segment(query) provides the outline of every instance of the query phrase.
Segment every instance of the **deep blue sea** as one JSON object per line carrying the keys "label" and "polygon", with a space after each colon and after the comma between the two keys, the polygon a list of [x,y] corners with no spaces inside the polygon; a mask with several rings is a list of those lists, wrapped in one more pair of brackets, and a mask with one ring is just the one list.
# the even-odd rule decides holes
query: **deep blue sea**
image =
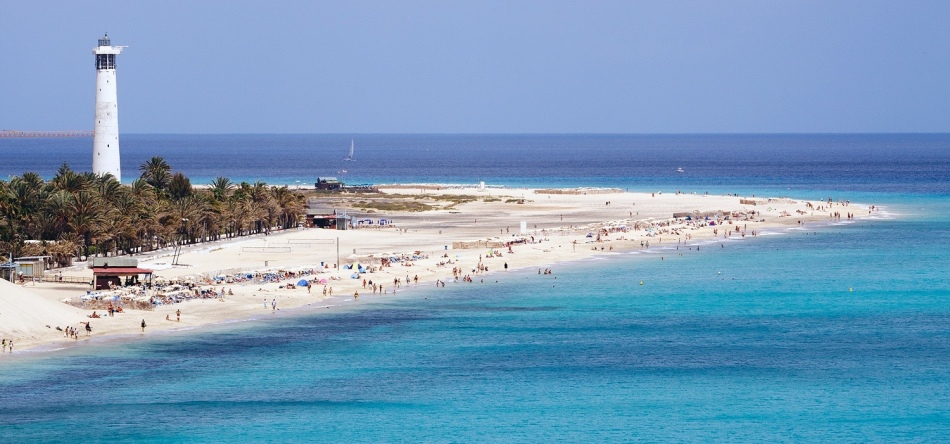
{"label": "deep blue sea", "polygon": [[[711,191],[794,193],[813,190],[950,194],[950,134],[836,135],[174,135],[123,135],[121,139],[123,182],[128,183],[138,177],[140,165],[153,156],[163,156],[175,171],[183,172],[195,184],[207,184],[220,175],[241,182],[312,186],[317,177],[334,176],[351,183],[453,183],[540,187],[601,186],[645,191],[670,186]],[[32,170],[49,180],[64,162],[77,171],[90,171],[92,138],[64,139],[0,139],[0,179]],[[356,162],[343,162],[353,140]]]}
{"label": "deep blue sea", "polygon": [[[812,198],[830,197],[883,206],[876,218],[727,242],[726,248],[612,255],[586,262],[553,265],[554,276],[524,270],[493,274],[486,282],[415,290],[393,298],[371,298],[333,310],[297,310],[266,319],[124,341],[94,340],[58,351],[0,356],[0,442],[127,441],[168,442],[860,442],[948,442],[950,428],[950,135],[229,135],[225,136],[129,135],[122,138],[125,182],[149,156],[160,155],[199,184],[216,177],[307,186],[318,176],[345,176],[350,183],[429,182],[525,186],[608,186],[633,190],[730,192]],[[48,178],[64,160],[77,170],[89,170],[91,140],[0,139],[0,178],[33,170]],[[354,138],[356,162],[342,162]]]}

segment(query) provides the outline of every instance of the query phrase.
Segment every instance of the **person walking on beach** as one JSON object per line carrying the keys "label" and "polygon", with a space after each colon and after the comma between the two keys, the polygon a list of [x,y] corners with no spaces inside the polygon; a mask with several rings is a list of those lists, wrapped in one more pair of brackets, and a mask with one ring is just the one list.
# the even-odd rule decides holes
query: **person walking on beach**
{"label": "person walking on beach", "polygon": [[143,332],[144,332],[146,327],[146,323],[144,319],[144,317],[141,322],[142,333]]}
{"label": "person walking on beach", "polygon": [[358,300],[359,294],[357,290],[354,294],[354,300]]}
{"label": "person walking on beach", "polygon": [[85,329],[87,333],[87,337],[88,336],[90,335],[92,330],[90,322],[86,322]]}
{"label": "person walking on beach", "polygon": [[180,322],[180,318],[181,312],[179,308],[176,312],[176,321],[179,322]]}
{"label": "person walking on beach", "polygon": [[272,311],[276,311],[276,307],[277,303],[276,304],[276,299],[274,298],[271,303]]}

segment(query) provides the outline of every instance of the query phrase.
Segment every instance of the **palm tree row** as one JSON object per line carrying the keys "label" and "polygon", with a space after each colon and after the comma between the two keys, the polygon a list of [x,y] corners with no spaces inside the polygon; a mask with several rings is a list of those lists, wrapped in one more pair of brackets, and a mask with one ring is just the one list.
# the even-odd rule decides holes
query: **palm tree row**
{"label": "palm tree row", "polygon": [[265,232],[271,229],[296,227],[302,220],[305,199],[303,195],[284,186],[268,186],[262,182],[233,184],[228,178],[218,177],[205,188],[196,189],[182,173],[173,173],[164,158],[154,156],[140,166],[141,177],[125,187],[112,176],[74,172],[64,163],[50,181],[45,181],[37,174],[30,172],[12,178],[7,182],[0,180],[0,259],[8,256],[49,255],[57,266],[69,265],[74,257],[94,255],[131,254],[159,249],[180,243],[188,244]]}

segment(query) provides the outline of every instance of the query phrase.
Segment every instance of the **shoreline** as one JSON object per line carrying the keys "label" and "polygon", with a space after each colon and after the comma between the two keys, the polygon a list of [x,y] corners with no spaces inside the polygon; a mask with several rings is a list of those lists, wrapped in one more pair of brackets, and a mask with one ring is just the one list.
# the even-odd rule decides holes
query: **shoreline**
{"label": "shoreline", "polygon": [[[46,323],[17,331],[5,331],[6,323],[0,324],[0,336],[15,339],[16,355],[42,355],[73,347],[65,344],[133,341],[154,332],[206,331],[214,325],[253,322],[262,316],[262,301],[278,301],[279,308],[293,315],[320,309],[337,312],[357,290],[361,300],[390,297],[394,279],[419,277],[419,285],[401,286],[396,294],[454,280],[452,269],[463,269],[461,274],[477,280],[505,270],[513,271],[569,265],[604,255],[638,253],[651,260],[668,245],[699,246],[734,240],[796,231],[894,216],[884,208],[872,213],[867,204],[834,204],[827,210],[798,214],[808,204],[817,209],[828,203],[781,198],[764,206],[739,205],[740,197],[674,193],[544,194],[528,193],[529,189],[490,188],[478,193],[490,198],[427,212],[389,212],[372,216],[395,219],[394,227],[345,230],[291,229],[268,235],[195,245],[182,253],[180,261],[191,267],[156,270],[156,275],[166,279],[194,279],[202,289],[223,287],[235,292],[221,299],[193,299],[148,310],[128,310],[113,317],[86,318],[92,310],[73,308],[70,326],[89,321],[94,326],[90,342],[82,331],[78,340],[66,338]],[[316,272],[275,283],[201,283],[197,278],[237,268],[259,271],[310,268]],[[694,226],[668,223],[675,212],[759,212],[755,220],[730,221],[710,226],[705,219]],[[47,305],[86,291],[82,288],[54,283],[28,284],[19,287],[36,295]],[[419,258],[366,273],[356,280],[341,265],[359,262],[372,265],[380,256],[416,253]],[[487,248],[452,248],[453,243],[510,241],[522,237],[536,241],[494,251]],[[327,278],[334,295],[322,297],[322,286],[314,285],[312,290],[278,288],[302,278]],[[384,189],[400,195],[466,194],[475,188],[432,190],[405,187]],[[139,256],[143,269],[160,262],[167,253],[152,251]],[[389,296],[376,294],[362,287],[363,278],[381,283]],[[64,276],[92,276],[89,269],[62,270]],[[336,261],[335,246],[328,241],[339,242],[341,271],[328,267]],[[833,211],[855,213],[853,220],[829,218]],[[0,317],[12,311],[0,301]],[[138,322],[144,318],[148,326],[142,336]],[[37,302],[31,310],[43,312],[45,306]],[[182,310],[181,322],[175,322],[174,311]],[[725,235],[720,228],[728,228],[735,237]],[[524,201],[520,203],[506,202],[505,198]],[[523,222],[530,228],[520,234]],[[642,225],[634,230],[626,224]],[[267,253],[270,248],[281,253]]]}

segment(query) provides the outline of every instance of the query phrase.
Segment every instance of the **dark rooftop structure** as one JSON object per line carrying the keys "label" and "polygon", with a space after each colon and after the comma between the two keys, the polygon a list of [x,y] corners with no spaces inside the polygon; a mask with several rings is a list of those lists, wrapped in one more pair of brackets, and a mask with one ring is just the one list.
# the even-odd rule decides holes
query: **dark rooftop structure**
{"label": "dark rooftop structure", "polygon": [[318,177],[315,187],[318,190],[342,190],[345,184],[341,182],[335,177]]}

